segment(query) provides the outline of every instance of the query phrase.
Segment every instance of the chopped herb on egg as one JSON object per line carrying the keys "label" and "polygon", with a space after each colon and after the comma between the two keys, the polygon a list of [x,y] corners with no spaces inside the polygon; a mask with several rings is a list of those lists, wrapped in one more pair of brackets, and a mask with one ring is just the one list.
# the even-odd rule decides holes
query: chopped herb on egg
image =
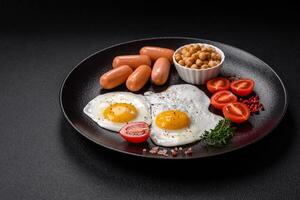
{"label": "chopped herb on egg", "polygon": [[211,131],[205,131],[203,135],[201,137],[202,143],[203,141],[206,145],[213,146],[220,146],[228,144],[234,134],[234,129],[231,125],[231,121],[228,119],[224,119],[219,121],[215,128],[210,130]]}

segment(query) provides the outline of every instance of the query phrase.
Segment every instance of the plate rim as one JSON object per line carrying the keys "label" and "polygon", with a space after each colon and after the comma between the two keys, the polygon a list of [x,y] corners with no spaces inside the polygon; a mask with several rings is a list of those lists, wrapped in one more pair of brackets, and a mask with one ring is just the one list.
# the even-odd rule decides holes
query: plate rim
{"label": "plate rim", "polygon": [[[109,46],[99,50],[89,55],[83,59],[72,68],[67,74],[63,80],[60,86],[59,95],[59,100],[60,108],[64,116],[67,120],[70,125],[78,132],[89,140],[103,147],[116,152],[126,154],[132,156],[143,158],[152,159],[175,160],[198,159],[212,157],[225,154],[250,146],[258,141],[262,140],[264,138],[269,135],[272,131],[276,129],[282,121],[286,113],[289,102],[288,93],[286,88],[282,80],[275,70],[261,59],[251,53],[244,50],[228,44],[216,41],[199,38],[176,36],[166,36],[162,37],[153,37],[136,39],[128,41],[115,44]],[[236,147],[220,152],[205,156],[194,156],[174,157],[170,157],[151,155],[138,154],[114,148],[104,144],[98,142],[75,126],[68,116],[64,108],[62,96],[65,84],[73,72],[84,62],[97,54],[117,46],[124,45],[131,43],[144,41],[151,40],[158,40],[160,39],[178,39],[197,40],[201,40],[209,43],[210,42],[218,43],[233,48],[237,49],[242,52],[250,55],[257,59],[257,60],[263,64],[273,72],[278,79],[282,87],[284,94],[284,107],[277,124],[260,137],[257,138],[246,144]]]}

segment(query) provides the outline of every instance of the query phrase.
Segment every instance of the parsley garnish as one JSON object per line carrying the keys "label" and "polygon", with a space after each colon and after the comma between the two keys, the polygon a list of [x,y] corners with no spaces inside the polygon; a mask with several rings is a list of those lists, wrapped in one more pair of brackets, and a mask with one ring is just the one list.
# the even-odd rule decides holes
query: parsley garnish
{"label": "parsley garnish", "polygon": [[234,134],[234,129],[235,128],[231,127],[231,121],[228,119],[223,119],[225,120],[220,120],[214,129],[212,129],[209,131],[205,131],[203,135],[202,134],[201,139],[206,145],[213,146],[220,146],[228,144],[229,140],[230,141]]}

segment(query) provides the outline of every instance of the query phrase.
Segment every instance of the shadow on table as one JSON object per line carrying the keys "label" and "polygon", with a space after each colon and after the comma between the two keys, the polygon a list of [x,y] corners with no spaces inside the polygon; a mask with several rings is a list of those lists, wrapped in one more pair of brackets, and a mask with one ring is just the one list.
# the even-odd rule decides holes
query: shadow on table
{"label": "shadow on table", "polygon": [[[292,145],[295,132],[295,123],[291,112],[288,110],[282,122],[272,133],[262,140],[254,144],[240,150],[222,155],[204,159],[186,160],[156,160],[131,156],[112,151],[104,148],[88,140],[75,131],[68,123],[65,119],[61,119],[61,139],[63,147],[70,158],[78,168],[93,177],[110,178],[115,177],[119,174],[126,178],[130,179],[136,177],[140,180],[146,180],[154,182],[165,182],[179,183],[185,181],[185,184],[191,184],[200,182],[205,183],[208,181],[221,181],[227,179],[235,179],[242,176],[244,178],[260,173],[264,173],[269,168],[282,160],[289,150]],[[110,179],[110,183],[114,181]]]}

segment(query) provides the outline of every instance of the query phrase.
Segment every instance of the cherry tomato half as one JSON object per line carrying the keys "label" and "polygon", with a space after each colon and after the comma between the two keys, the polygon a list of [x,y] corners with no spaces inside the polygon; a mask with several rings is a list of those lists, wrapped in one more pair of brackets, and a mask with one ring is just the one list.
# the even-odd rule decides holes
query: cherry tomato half
{"label": "cherry tomato half", "polygon": [[216,93],[211,97],[211,103],[216,109],[220,109],[221,110],[226,104],[234,102],[237,102],[237,98],[232,92],[228,91],[220,91]]}
{"label": "cherry tomato half", "polygon": [[253,80],[249,79],[239,79],[241,80],[237,80],[231,83],[230,87],[232,92],[237,95],[242,96],[246,96],[252,93],[253,91],[254,85],[255,85]]}
{"label": "cherry tomato half", "polygon": [[225,105],[222,110],[223,112],[224,117],[229,119],[233,122],[238,123],[240,123],[244,122],[248,120],[250,116],[250,112],[249,108],[245,104],[238,102],[233,102],[235,103],[230,103]]}
{"label": "cherry tomato half", "polygon": [[230,84],[229,80],[225,78],[220,77],[218,78],[212,79],[207,82],[207,89],[212,93],[213,93],[223,90],[229,90],[230,86]]}
{"label": "cherry tomato half", "polygon": [[127,141],[133,143],[141,143],[147,140],[150,134],[150,129],[148,124],[144,122],[131,122],[127,124],[120,130],[120,135]]}

